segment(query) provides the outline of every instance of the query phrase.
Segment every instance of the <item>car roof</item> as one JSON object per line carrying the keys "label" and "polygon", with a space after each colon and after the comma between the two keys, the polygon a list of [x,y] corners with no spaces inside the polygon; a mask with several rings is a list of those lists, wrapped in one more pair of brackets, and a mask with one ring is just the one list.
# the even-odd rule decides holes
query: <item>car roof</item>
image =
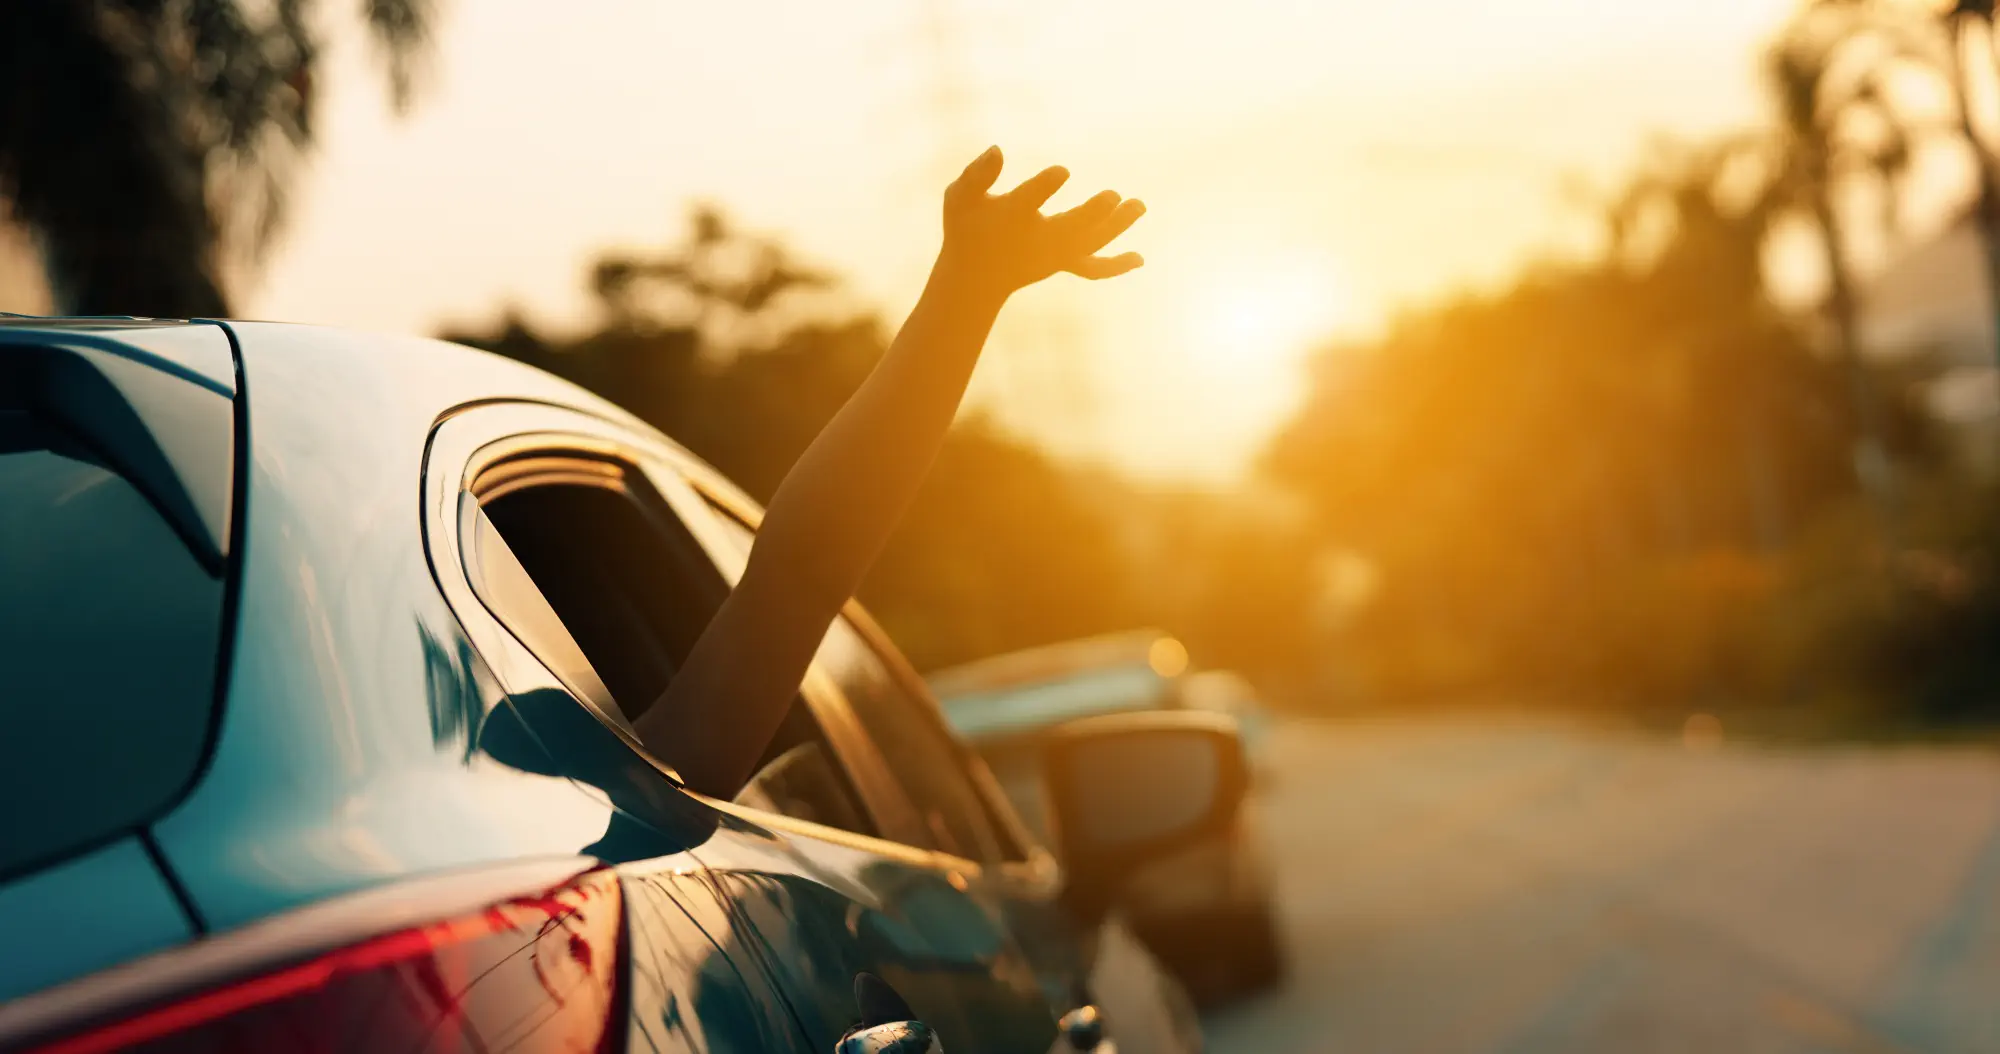
{"label": "car roof", "polygon": [[[135,316],[34,316],[0,312],[0,335],[15,344],[42,338],[104,350],[201,382],[228,395],[236,392],[236,367],[187,336],[220,327],[228,333],[245,365],[261,359],[312,354],[369,359],[370,372],[391,377],[405,392],[421,399],[449,398],[451,391],[466,392],[468,378],[492,397],[544,402],[580,410],[663,439],[652,427],[615,404],[571,382],[497,354],[441,340],[296,323],[246,320],[144,318]],[[667,439],[675,454],[712,472],[681,445]],[[328,399],[362,393],[335,390],[325,392]]]}

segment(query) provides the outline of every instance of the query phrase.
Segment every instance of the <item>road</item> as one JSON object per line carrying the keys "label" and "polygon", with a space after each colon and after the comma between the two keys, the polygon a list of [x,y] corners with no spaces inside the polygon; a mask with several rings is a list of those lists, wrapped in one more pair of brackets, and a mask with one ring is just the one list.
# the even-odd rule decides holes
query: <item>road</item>
{"label": "road", "polygon": [[1512,720],[1285,726],[1272,737],[1275,776],[1264,803],[1295,974],[1284,991],[1213,1013],[1206,1022],[1216,1054],[1495,1052],[2000,1052],[2000,756],[1967,748],[1825,749],[1689,748],[1677,740],[1574,730],[1559,724]]}

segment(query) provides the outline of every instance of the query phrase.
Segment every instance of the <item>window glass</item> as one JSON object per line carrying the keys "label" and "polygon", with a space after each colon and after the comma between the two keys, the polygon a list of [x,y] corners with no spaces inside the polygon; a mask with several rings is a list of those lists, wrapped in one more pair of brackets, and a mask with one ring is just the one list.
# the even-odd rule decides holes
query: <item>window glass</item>
{"label": "window glass", "polygon": [[569,631],[485,513],[474,506],[463,520],[462,540],[468,577],[478,597],[507,627],[565,685],[607,713],[625,722],[624,714]]}
{"label": "window glass", "polygon": [[802,701],[796,700],[758,769],[734,800],[740,804],[832,827],[872,835],[878,832],[859,804],[859,800],[809,709]]}
{"label": "window glass", "polygon": [[975,860],[1002,859],[1002,842],[964,769],[964,757],[957,742],[946,732],[929,702],[907,691],[895,678],[885,663],[844,615],[834,620],[816,658],[838,684],[859,721],[881,751],[888,771],[897,777],[906,790],[936,848]]}
{"label": "window glass", "polygon": [[203,569],[185,543],[130,482],[69,447],[62,436],[26,415],[0,410],[0,672],[0,711],[6,722],[0,752],[0,873],[73,851],[139,823],[171,802],[199,766],[213,706],[222,610],[222,583]]}

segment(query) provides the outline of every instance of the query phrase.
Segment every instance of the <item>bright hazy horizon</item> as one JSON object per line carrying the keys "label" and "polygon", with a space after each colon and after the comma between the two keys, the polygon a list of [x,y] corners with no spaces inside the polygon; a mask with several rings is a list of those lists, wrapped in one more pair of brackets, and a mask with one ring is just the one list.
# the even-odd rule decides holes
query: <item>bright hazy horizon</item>
{"label": "bright hazy horizon", "polygon": [[411,114],[389,114],[372,55],[353,35],[337,38],[324,80],[318,154],[296,188],[294,221],[240,307],[242,314],[418,333],[489,320],[509,302],[554,329],[590,322],[584,268],[603,248],[657,246],[679,238],[690,202],[707,201],[840,273],[893,324],[910,306],[936,243],[938,196],[949,171],[991,142],[1007,151],[1006,184],[1056,162],[1075,173],[1056,208],[1106,185],[1147,201],[1151,213],[1116,248],[1145,252],[1147,268],[1083,293],[1081,281],[1054,282],[1016,299],[983,366],[975,397],[1050,446],[1150,475],[1217,480],[1239,470],[1291,408],[1303,354],[1330,333],[1364,330],[1421,299],[1494,279],[1581,229],[1562,188],[1571,173],[1609,183],[1656,133],[1698,135],[1758,120],[1755,51],[1792,7],[1790,0],[1710,0],[1628,5],[1595,0],[1238,2],[1226,5],[898,0],[872,4],[684,5],[642,0],[460,0],[442,10],[430,71]]}

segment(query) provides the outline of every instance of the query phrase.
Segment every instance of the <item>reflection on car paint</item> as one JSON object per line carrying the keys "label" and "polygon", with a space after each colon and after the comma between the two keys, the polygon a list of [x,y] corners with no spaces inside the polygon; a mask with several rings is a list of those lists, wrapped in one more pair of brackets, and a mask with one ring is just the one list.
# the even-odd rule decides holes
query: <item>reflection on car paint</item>
{"label": "reflection on car paint", "polygon": [[1046,1050],[1055,1035],[1054,1016],[1025,959],[977,902],[961,894],[938,872],[829,842],[797,837],[780,839],[748,822],[726,817],[719,835],[694,852],[764,968],[784,979],[808,1038],[819,1049],[829,1049],[853,1023],[852,978],[864,970],[885,979],[907,1000],[920,1019],[934,1026],[948,1051]]}
{"label": "reflection on car paint", "polygon": [[742,970],[732,958],[730,943],[738,938],[709,886],[689,871],[641,866],[621,870],[626,896],[630,962],[631,1022],[627,1050],[721,1054],[806,1050],[797,1023],[765,974],[754,968]]}
{"label": "reflection on car paint", "polygon": [[479,685],[484,666],[466,639],[458,637],[448,645],[419,621],[415,626],[423,649],[425,696],[430,714],[432,741],[442,752],[458,754],[463,761],[470,762],[477,747],[474,730],[479,729],[484,718],[488,693]]}
{"label": "reflection on car paint", "polygon": [[517,767],[568,779],[593,800],[603,802],[608,810],[605,829],[582,851],[614,863],[641,860],[680,852],[706,839],[714,827],[713,810],[680,792],[560,688],[543,688],[510,696],[491,711],[481,731],[481,748],[487,753]]}

